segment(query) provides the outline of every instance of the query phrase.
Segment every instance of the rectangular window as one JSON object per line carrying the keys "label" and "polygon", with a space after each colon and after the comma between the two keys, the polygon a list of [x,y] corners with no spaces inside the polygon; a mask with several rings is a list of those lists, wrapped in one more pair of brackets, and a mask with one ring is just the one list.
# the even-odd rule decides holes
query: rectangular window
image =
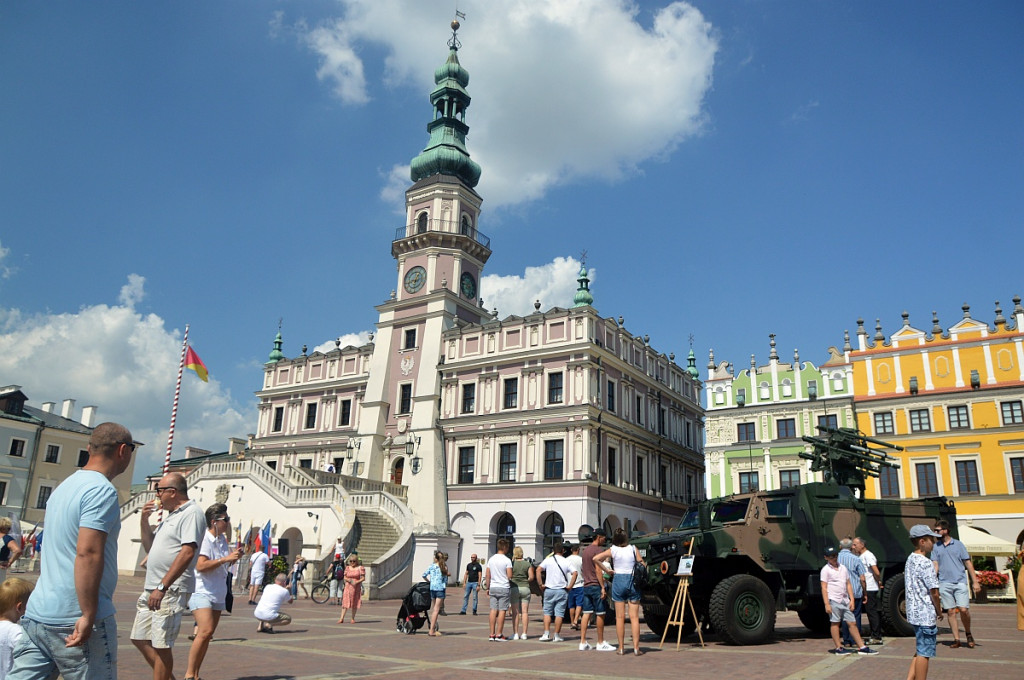
{"label": "rectangular window", "polygon": [[635,422],[642,425],[643,423],[642,413],[643,411],[642,404],[643,404],[641,396],[636,396]]}
{"label": "rectangular window", "polygon": [[745,441],[754,441],[756,436],[755,433],[755,423],[741,423],[737,424],[737,440],[742,442]]}
{"label": "rectangular window", "polygon": [[739,472],[739,493],[748,493],[757,491],[759,487],[758,484],[758,472],[754,471],[755,472]]}
{"label": "rectangular window", "polygon": [[407,414],[411,412],[412,388],[412,384],[403,384],[400,387],[399,405],[398,414]]}
{"label": "rectangular window", "polygon": [[474,480],[475,454],[475,447],[459,447],[458,484],[472,484]]}
{"label": "rectangular window", "polygon": [[956,471],[959,495],[980,495],[980,487],[978,477],[977,461],[973,460],[964,460],[962,461],[955,461],[955,467]]}
{"label": "rectangular window", "polygon": [[831,414],[826,416],[824,415],[818,416],[817,421],[819,427],[834,429],[838,429],[838,423],[837,416]]}
{"label": "rectangular window", "polygon": [[615,413],[615,383],[610,380],[607,383],[607,409],[611,412]]}
{"label": "rectangular window", "polygon": [[0,505],[4,505],[7,501],[6,497],[7,485],[7,481],[0,481]]}
{"label": "rectangular window", "polygon": [[938,489],[935,463],[919,463],[915,465],[915,469],[917,480],[917,489],[919,497],[935,496],[938,495]]}
{"label": "rectangular window", "polygon": [[874,431],[876,435],[890,435],[895,433],[893,416],[892,412],[878,412],[873,415],[874,423]]}
{"label": "rectangular window", "polygon": [[563,403],[563,373],[551,373],[548,378],[548,403]]}
{"label": "rectangular window", "polygon": [[77,467],[81,468],[87,464],[89,456],[88,450],[80,450],[78,456]]}
{"label": "rectangular window", "polygon": [[53,490],[53,488],[49,486],[40,486],[37,498],[36,508],[45,510],[50,496]]}
{"label": "rectangular window", "polygon": [[1011,473],[1013,489],[1015,493],[1024,493],[1024,458],[1011,458],[1010,463]]}
{"label": "rectangular window", "polygon": [[518,407],[518,378],[508,378],[504,380],[504,409],[513,409]]}
{"label": "rectangular window", "polygon": [[635,490],[642,492],[646,492],[644,481],[645,476],[644,472],[646,461],[642,456],[638,456],[636,460]]}
{"label": "rectangular window", "polygon": [[465,384],[462,389],[462,402],[461,413],[473,413],[475,409],[475,384]]}
{"label": "rectangular window", "polygon": [[967,405],[948,406],[949,429],[969,429],[970,425],[969,414]]}
{"label": "rectangular window", "polygon": [[406,329],[405,332],[403,349],[412,349],[416,347],[416,336],[417,334],[416,329]]}
{"label": "rectangular window", "polygon": [[12,439],[9,451],[10,456],[20,457],[24,457],[24,452],[26,441],[21,439]]}
{"label": "rectangular window", "polygon": [[1001,409],[1003,425],[1015,425],[1024,424],[1024,406],[1022,406],[1022,401],[1001,402]]}
{"label": "rectangular window", "polygon": [[502,482],[512,482],[516,481],[516,469],[517,447],[516,443],[500,444],[500,461],[499,480]]}
{"label": "rectangular window", "polygon": [[312,469],[312,459],[299,459],[300,468],[307,469]]}
{"label": "rectangular window", "polygon": [[781,419],[777,421],[777,430],[779,439],[791,438],[795,438],[796,434],[795,422],[795,418],[789,418],[785,419]]}
{"label": "rectangular window", "polygon": [[608,452],[607,475],[607,483],[614,485],[618,485],[617,470],[617,450],[614,448],[609,448]]}
{"label": "rectangular window", "polygon": [[283,415],[284,407],[275,407],[274,412],[273,422],[272,429],[273,432],[280,432],[283,427]]}
{"label": "rectangular window", "polygon": [[900,474],[898,469],[890,467],[882,467],[880,471],[879,480],[880,496],[884,498],[900,498]]}
{"label": "rectangular window", "polygon": [[799,486],[801,482],[800,479],[800,470],[780,470],[779,474],[780,478],[780,484],[779,488],[781,489]]}
{"label": "rectangular window", "polygon": [[931,430],[929,411],[926,409],[917,409],[909,411],[911,432],[930,432]]}
{"label": "rectangular window", "polygon": [[313,429],[316,425],[317,407],[317,403],[307,403],[305,422],[305,429]]}
{"label": "rectangular window", "polygon": [[46,447],[45,458],[45,462],[50,463],[59,463],[59,458],[60,448],[58,445],[50,444]]}
{"label": "rectangular window", "polygon": [[341,401],[340,419],[339,424],[342,426],[347,426],[351,424],[352,404],[352,399],[346,399]]}
{"label": "rectangular window", "polygon": [[563,478],[563,440],[549,440],[545,442],[545,473],[544,477],[548,480]]}

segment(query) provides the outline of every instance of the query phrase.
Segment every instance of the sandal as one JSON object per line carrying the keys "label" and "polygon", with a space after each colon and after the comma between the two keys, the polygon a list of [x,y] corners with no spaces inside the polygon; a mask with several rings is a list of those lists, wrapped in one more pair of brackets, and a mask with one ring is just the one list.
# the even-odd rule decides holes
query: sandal
{"label": "sandal", "polygon": [[616,654],[621,656],[625,655],[625,651],[620,647],[620,648],[616,650]]}
{"label": "sandal", "polygon": [[961,647],[961,644],[959,640],[955,640],[950,644],[950,648],[952,649],[956,649]]}
{"label": "sandal", "polygon": [[633,651],[635,656],[641,656],[645,654],[645,652],[644,652],[638,648],[635,648]]}
{"label": "sandal", "polygon": [[976,644],[971,634],[967,634],[966,636],[967,640],[967,647],[972,649],[975,648]]}

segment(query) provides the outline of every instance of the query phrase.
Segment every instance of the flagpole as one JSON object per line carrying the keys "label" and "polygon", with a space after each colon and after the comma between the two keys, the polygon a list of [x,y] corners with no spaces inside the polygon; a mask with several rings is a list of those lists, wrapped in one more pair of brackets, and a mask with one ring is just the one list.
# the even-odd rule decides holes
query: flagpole
{"label": "flagpole", "polygon": [[162,472],[166,475],[168,471],[171,456],[180,392],[186,352],[188,344],[187,342],[189,329],[189,325],[186,324],[181,352],[171,416],[166,452]]}

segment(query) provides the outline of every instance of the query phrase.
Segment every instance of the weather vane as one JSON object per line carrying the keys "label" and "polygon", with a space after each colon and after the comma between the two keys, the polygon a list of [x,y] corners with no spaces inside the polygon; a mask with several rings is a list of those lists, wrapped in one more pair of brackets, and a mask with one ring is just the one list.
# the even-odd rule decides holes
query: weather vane
{"label": "weather vane", "polygon": [[585,266],[586,259],[588,251],[585,249],[581,251],[580,256],[581,266]]}
{"label": "weather vane", "polygon": [[459,11],[457,2],[456,4],[455,12],[456,18],[451,23],[451,27],[453,32],[448,44],[450,48],[457,50],[461,48],[461,44],[457,37],[457,32],[460,27],[459,19],[465,20],[466,16],[465,14]]}
{"label": "weather vane", "polygon": [[689,345],[691,350],[692,350],[694,342],[695,337],[693,333],[689,333]]}

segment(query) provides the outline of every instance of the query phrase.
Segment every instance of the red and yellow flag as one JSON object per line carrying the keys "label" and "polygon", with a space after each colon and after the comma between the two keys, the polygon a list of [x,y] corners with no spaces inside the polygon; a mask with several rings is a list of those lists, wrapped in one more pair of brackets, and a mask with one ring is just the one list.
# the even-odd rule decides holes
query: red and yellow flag
{"label": "red and yellow flag", "polygon": [[190,346],[187,349],[185,361],[186,367],[194,371],[201,380],[208,383],[208,372],[206,366]]}

